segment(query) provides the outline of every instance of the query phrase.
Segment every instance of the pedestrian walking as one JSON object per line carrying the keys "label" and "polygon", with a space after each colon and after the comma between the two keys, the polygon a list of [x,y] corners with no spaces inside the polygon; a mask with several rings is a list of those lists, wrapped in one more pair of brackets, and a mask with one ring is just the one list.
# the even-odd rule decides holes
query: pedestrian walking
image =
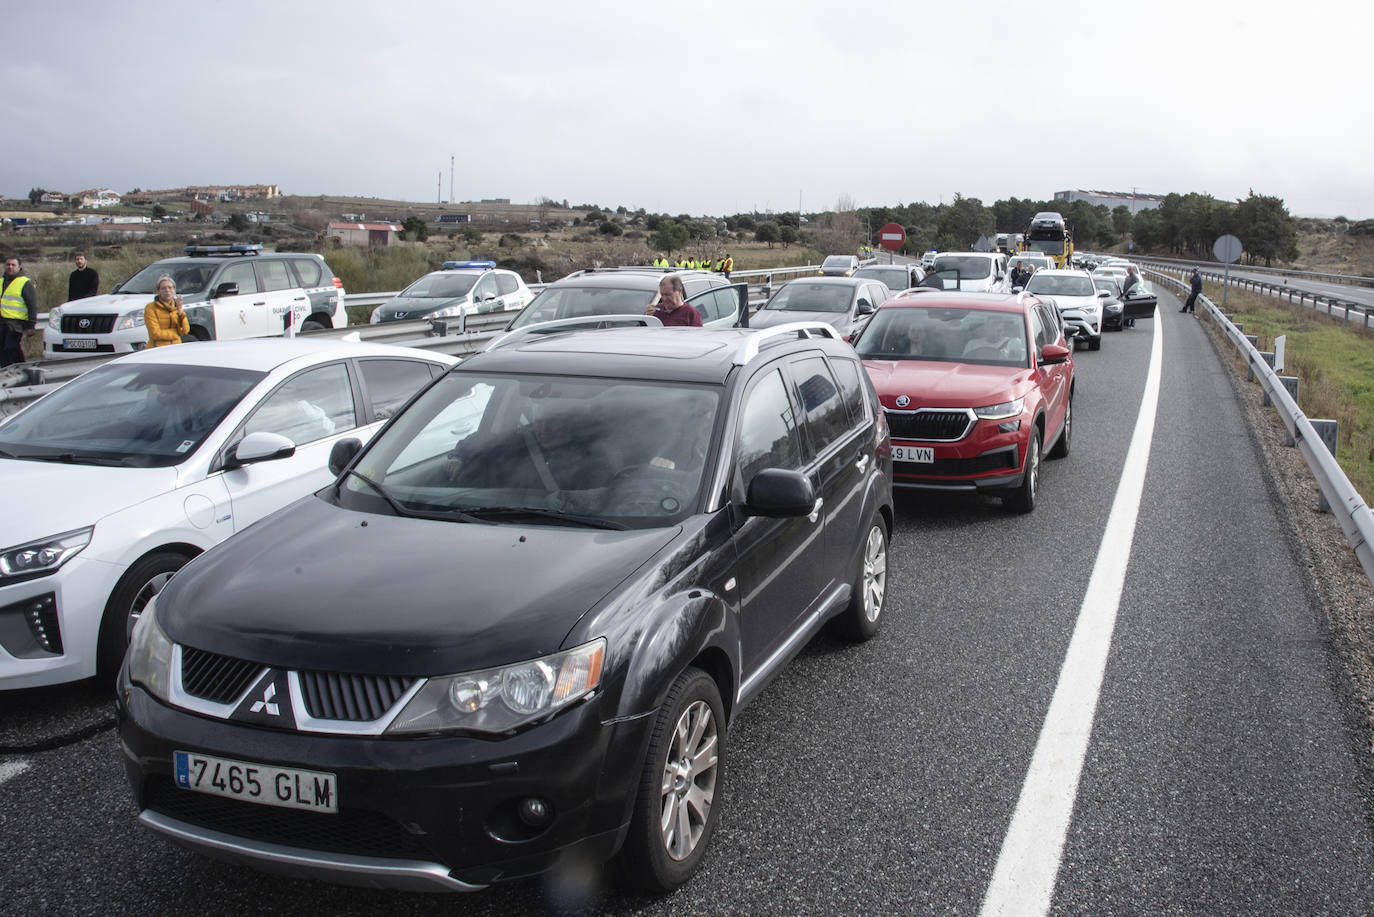
{"label": "pedestrian walking", "polygon": [[84,253],[79,251],[74,254],[74,261],[77,268],[69,274],[69,280],[67,302],[73,301],[98,295],[99,275],[93,268],[89,267]]}
{"label": "pedestrian walking", "polygon": [[24,362],[23,341],[34,334],[37,306],[35,284],[21,272],[21,260],[17,257],[8,257],[4,263],[3,275],[0,279],[0,367]]}
{"label": "pedestrian walking", "polygon": [[181,343],[182,336],[189,334],[189,322],[183,307],[181,296],[176,293],[175,283],[169,275],[163,274],[157,282],[155,299],[146,306],[144,312],[145,327],[147,331],[149,348]]}
{"label": "pedestrian walking", "polygon": [[1190,283],[1190,294],[1180,312],[1195,313],[1195,306],[1196,300],[1201,293],[1203,284],[1199,269],[1195,267],[1192,272]]}

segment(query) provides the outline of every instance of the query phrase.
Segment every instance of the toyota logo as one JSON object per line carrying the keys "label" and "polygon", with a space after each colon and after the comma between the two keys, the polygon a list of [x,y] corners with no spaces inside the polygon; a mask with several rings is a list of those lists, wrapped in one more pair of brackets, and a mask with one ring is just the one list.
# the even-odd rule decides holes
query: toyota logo
{"label": "toyota logo", "polygon": [[905,395],[899,395],[895,400],[896,407],[905,408],[910,404],[910,398]]}
{"label": "toyota logo", "polygon": [[86,318],[81,318],[78,323],[78,327],[82,329],[86,329],[90,327],[91,323],[90,319]]}

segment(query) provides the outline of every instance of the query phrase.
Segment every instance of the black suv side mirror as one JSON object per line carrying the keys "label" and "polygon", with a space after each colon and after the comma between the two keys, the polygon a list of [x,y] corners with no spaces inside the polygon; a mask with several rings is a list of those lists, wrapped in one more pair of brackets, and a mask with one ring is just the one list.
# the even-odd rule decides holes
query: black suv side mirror
{"label": "black suv side mirror", "polygon": [[335,442],[331,450],[328,463],[329,471],[337,477],[341,472],[352,460],[361,449],[362,443],[358,438],[350,437]]}
{"label": "black suv side mirror", "polygon": [[215,289],[213,294],[213,298],[236,296],[240,294],[239,284],[236,282],[225,282],[218,285]]}
{"label": "black suv side mirror", "polygon": [[748,514],[774,518],[791,517],[808,515],[815,509],[816,499],[814,488],[808,476],[798,471],[774,468],[759,471],[751,480],[748,488],[745,510]]}
{"label": "black suv side mirror", "polygon": [[871,302],[865,298],[860,298],[857,303],[856,312],[858,315],[870,314],[874,312],[875,308]]}

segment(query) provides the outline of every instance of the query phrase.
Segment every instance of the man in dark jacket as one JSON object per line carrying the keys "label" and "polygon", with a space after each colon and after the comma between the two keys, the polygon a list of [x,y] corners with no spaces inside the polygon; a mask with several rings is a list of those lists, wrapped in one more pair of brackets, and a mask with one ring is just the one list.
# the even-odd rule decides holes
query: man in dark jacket
{"label": "man in dark jacket", "polygon": [[97,295],[98,291],[99,279],[98,273],[87,265],[87,259],[83,252],[77,251],[74,257],[76,269],[70,273],[67,301],[72,301]]}
{"label": "man in dark jacket", "polygon": [[1180,312],[1184,312],[1195,313],[1195,304],[1197,297],[1201,294],[1203,282],[1198,268],[1194,268],[1192,272],[1190,283],[1190,294]]}
{"label": "man in dark jacket", "polygon": [[34,333],[37,310],[35,284],[21,272],[19,258],[12,256],[5,260],[3,275],[0,279],[0,368],[25,361],[22,346],[24,338]]}

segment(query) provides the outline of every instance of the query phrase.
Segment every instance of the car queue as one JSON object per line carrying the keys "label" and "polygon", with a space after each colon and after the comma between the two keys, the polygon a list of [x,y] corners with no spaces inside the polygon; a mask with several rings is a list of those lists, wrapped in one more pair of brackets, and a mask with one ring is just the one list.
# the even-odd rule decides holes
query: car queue
{"label": "car queue", "polygon": [[[50,635],[71,635],[71,667],[9,688],[119,670],[119,719],[126,769],[144,825],[179,844],[254,867],[340,882],[422,890],[468,890],[545,871],[577,857],[616,861],[630,884],[668,892],[695,873],[719,817],[730,729],[739,711],[822,626],[861,641],[875,636],[883,613],[894,490],[985,493],[1024,513],[1036,508],[1042,459],[1068,455],[1072,435],[1074,327],[1049,293],[963,292],[964,276],[984,267],[941,252],[926,284],[899,291],[860,273],[792,280],[751,316],[745,287],[710,273],[635,267],[576,272],[533,295],[496,346],[453,367],[431,357],[400,373],[401,356],[321,343],[308,361],[263,368],[187,411],[166,390],[174,355],[152,351],[104,366],[121,401],[104,412],[111,441],[70,442],[89,420],[69,399],[0,423],[0,462],[56,471],[76,464],[116,478],[120,471],[164,468],[186,516],[164,524],[192,546],[172,562],[148,563],[173,551],[101,521],[5,550],[0,590],[23,584],[26,596],[0,610],[0,645],[17,660],[68,655]],[[666,274],[677,274],[705,329],[664,329],[646,312]],[[217,373],[252,366],[268,351],[297,354],[304,342],[267,341],[193,349]],[[261,498],[231,480],[299,457],[314,472]],[[113,566],[79,603],[61,580],[98,563]],[[491,277],[491,266],[464,262],[418,280]],[[474,281],[438,309],[481,310]],[[331,397],[306,373],[330,365],[339,384]],[[391,568],[379,577],[354,562],[381,550]],[[648,328],[609,327],[608,316],[635,317]],[[987,263],[987,281],[1005,286],[1006,266]],[[114,561],[109,539],[140,545]],[[202,500],[190,483],[215,481]]]}

